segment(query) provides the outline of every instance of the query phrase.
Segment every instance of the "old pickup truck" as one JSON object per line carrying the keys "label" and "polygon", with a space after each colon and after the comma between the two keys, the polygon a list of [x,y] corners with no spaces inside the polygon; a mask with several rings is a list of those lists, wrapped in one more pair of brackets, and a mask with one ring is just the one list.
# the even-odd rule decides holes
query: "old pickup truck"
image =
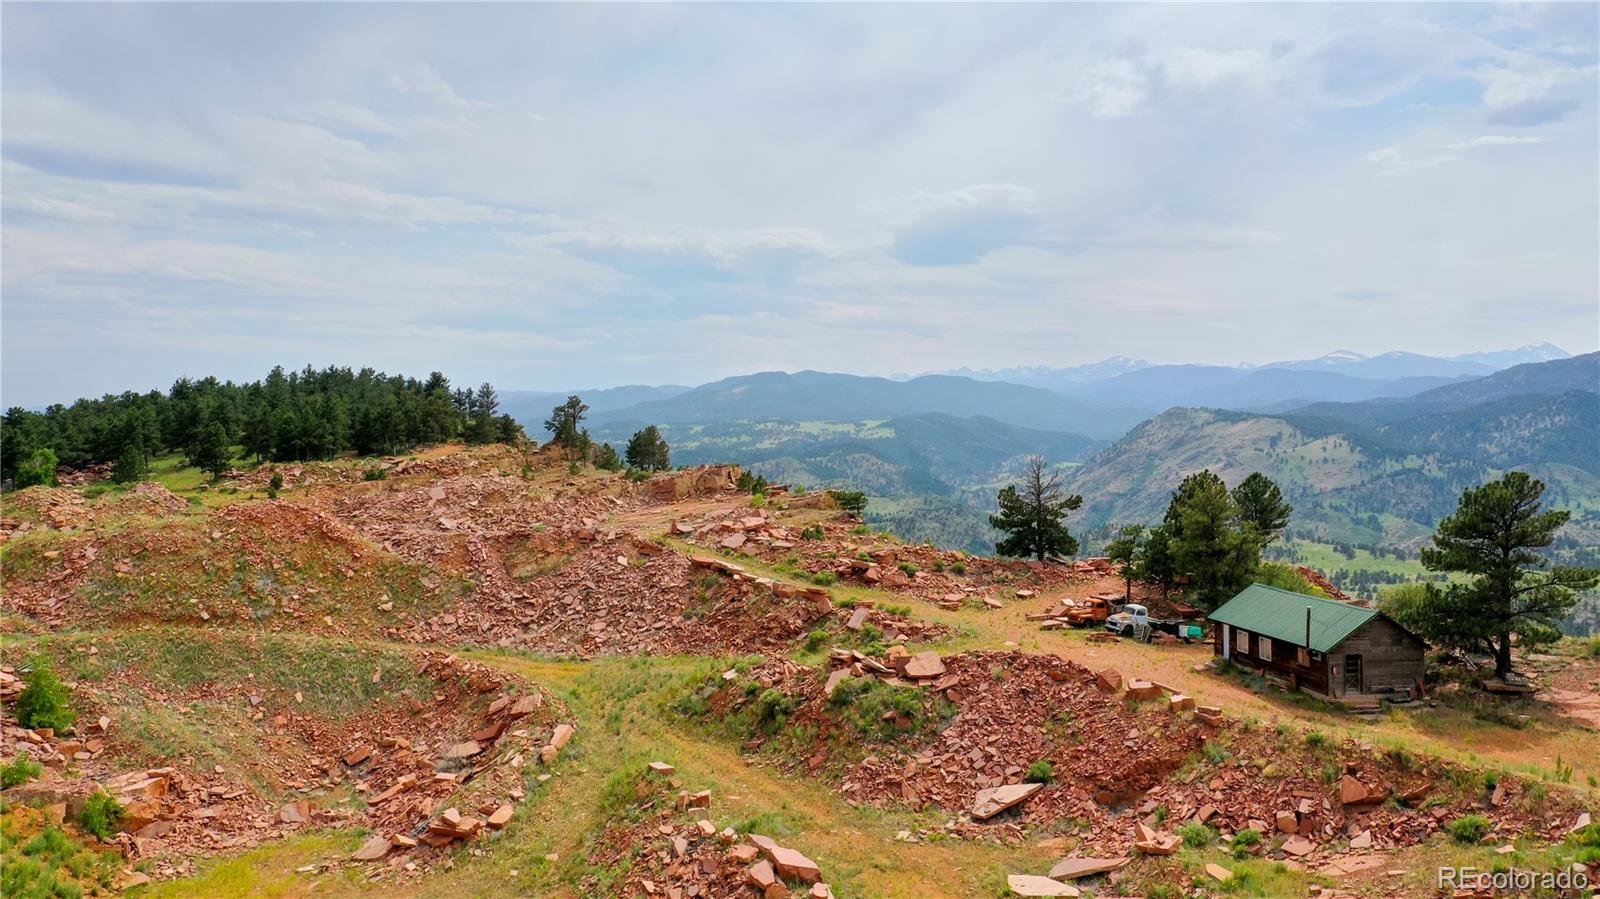
{"label": "old pickup truck", "polygon": [[1113,633],[1133,638],[1147,643],[1154,632],[1160,631],[1187,640],[1200,638],[1201,628],[1177,619],[1159,619],[1150,617],[1146,606],[1130,602],[1121,611],[1106,618],[1105,629]]}
{"label": "old pickup truck", "polygon": [[1073,627],[1083,627],[1094,623],[1107,621],[1111,614],[1110,604],[1106,599],[1096,596],[1083,601],[1083,604],[1069,610],[1063,617],[1066,623]]}

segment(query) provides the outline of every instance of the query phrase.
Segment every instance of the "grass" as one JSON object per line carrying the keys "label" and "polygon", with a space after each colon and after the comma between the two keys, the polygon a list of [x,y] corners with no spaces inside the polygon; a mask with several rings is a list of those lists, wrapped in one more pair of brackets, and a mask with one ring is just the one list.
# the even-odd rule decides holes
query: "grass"
{"label": "grass", "polygon": [[139,899],[201,899],[212,897],[296,897],[331,892],[353,892],[363,884],[363,869],[336,867],[327,873],[301,874],[296,869],[310,865],[337,862],[347,858],[361,842],[361,833],[354,831],[316,831],[295,836],[283,841],[266,845],[233,857],[202,860],[197,875],[185,879],[151,884],[134,890],[130,895]]}

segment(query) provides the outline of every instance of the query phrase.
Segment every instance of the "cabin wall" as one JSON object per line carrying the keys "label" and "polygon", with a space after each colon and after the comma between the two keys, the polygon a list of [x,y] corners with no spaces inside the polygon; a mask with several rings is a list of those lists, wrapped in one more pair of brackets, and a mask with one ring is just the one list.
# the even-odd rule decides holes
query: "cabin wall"
{"label": "cabin wall", "polygon": [[1385,688],[1414,688],[1425,676],[1424,645],[1386,617],[1374,617],[1328,654],[1334,663],[1342,665],[1345,655],[1360,655],[1362,659],[1362,677],[1361,692],[1368,693],[1384,692]]}
{"label": "cabin wall", "polygon": [[[1223,631],[1227,630],[1230,647],[1229,656],[1233,663],[1247,669],[1261,669],[1285,678],[1292,678],[1295,685],[1326,695],[1328,690],[1328,664],[1326,658],[1317,653],[1305,652],[1307,663],[1301,664],[1303,646],[1273,639],[1233,626],[1225,628],[1219,624],[1214,627],[1214,655],[1223,656]],[[1264,641],[1270,641],[1269,658],[1264,660],[1261,656]]]}

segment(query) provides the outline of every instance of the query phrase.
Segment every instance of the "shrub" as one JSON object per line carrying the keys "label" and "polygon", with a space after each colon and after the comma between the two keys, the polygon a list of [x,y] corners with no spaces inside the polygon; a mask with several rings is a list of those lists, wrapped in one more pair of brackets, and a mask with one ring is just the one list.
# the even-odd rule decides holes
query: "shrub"
{"label": "shrub", "polygon": [[1583,654],[1590,659],[1595,659],[1600,658],[1600,637],[1589,637],[1584,646]]}
{"label": "shrub", "polygon": [[898,568],[908,576],[913,576],[917,574],[920,569],[915,564],[908,562],[900,562]]}
{"label": "shrub", "polygon": [[267,491],[267,495],[269,499],[276,499],[283,486],[284,481],[281,473],[274,472],[268,484]]}
{"label": "shrub", "polygon": [[68,705],[68,691],[64,684],[58,679],[44,656],[36,656],[32,662],[32,670],[25,676],[26,688],[16,703],[15,713],[20,724],[30,729],[47,728],[63,730],[72,725],[76,717]]}
{"label": "shrub", "polygon": [[120,829],[123,816],[123,808],[116,798],[102,791],[95,793],[89,797],[79,818],[79,824],[85,832],[96,836],[103,840],[108,839]]}
{"label": "shrub", "polygon": [[773,733],[779,730],[796,704],[796,700],[788,696],[776,688],[769,688],[761,694],[756,703],[756,708],[758,724],[765,733]]}
{"label": "shrub", "polygon": [[14,484],[17,489],[38,485],[58,486],[56,470],[59,464],[57,454],[51,448],[42,448],[35,451],[27,461],[18,465],[15,473]]}
{"label": "shrub", "polygon": [[21,751],[14,761],[0,768],[0,790],[18,786],[38,777],[43,771],[42,764],[32,761],[28,751]]}
{"label": "shrub", "polygon": [[764,507],[767,503],[767,497],[765,493],[753,493],[748,502],[749,507],[754,508],[759,508]]}
{"label": "shrub", "polygon": [[805,651],[814,651],[820,648],[828,638],[827,632],[819,629],[811,631],[808,635],[804,645]]}
{"label": "shrub", "polygon": [[853,515],[860,515],[867,506],[867,497],[863,492],[857,491],[829,490],[828,494],[839,508],[843,511]]}
{"label": "shrub", "polygon": [[1182,839],[1185,846],[1192,849],[1204,848],[1212,843],[1216,838],[1217,834],[1215,830],[1204,824],[1194,822],[1182,826],[1177,829],[1177,833]]}
{"label": "shrub", "polygon": [[811,580],[813,584],[820,586],[826,587],[835,585],[838,580],[837,575],[831,571],[820,571],[811,576]]}
{"label": "shrub", "polygon": [[1234,836],[1233,844],[1236,846],[1253,847],[1261,843],[1262,839],[1262,835],[1259,831],[1252,828],[1247,828],[1237,832]]}
{"label": "shrub", "polygon": [[631,482],[638,483],[648,480],[651,476],[648,471],[641,469],[629,469],[626,474],[627,479]]}
{"label": "shrub", "polygon": [[965,563],[961,561],[957,561],[950,566],[950,570],[957,575],[965,575],[967,572],[967,567]]}
{"label": "shrub", "polygon": [[1318,731],[1310,731],[1305,734],[1304,741],[1307,746],[1315,749],[1325,747],[1328,741],[1326,735]]}
{"label": "shrub", "polygon": [[825,534],[821,526],[817,525],[813,525],[802,530],[799,537],[803,540],[812,541],[816,541],[824,539]]}
{"label": "shrub", "polygon": [[378,466],[374,466],[366,469],[363,473],[363,481],[377,481],[387,479],[387,474],[386,470]]}
{"label": "shrub", "polygon": [[1042,759],[1036,761],[1029,766],[1025,776],[1025,782],[1032,783],[1047,784],[1053,781],[1053,766],[1049,760]]}
{"label": "shrub", "polygon": [[870,534],[870,529],[866,524],[861,524],[851,529],[850,534],[859,536]]}
{"label": "shrub", "polygon": [[945,571],[946,567],[942,560],[937,560],[933,563],[932,570],[936,573],[941,573]]}
{"label": "shrub", "polygon": [[1472,813],[1456,818],[1447,825],[1447,829],[1453,839],[1460,843],[1467,844],[1474,844],[1479,842],[1489,833],[1493,826],[1493,822],[1482,814]]}

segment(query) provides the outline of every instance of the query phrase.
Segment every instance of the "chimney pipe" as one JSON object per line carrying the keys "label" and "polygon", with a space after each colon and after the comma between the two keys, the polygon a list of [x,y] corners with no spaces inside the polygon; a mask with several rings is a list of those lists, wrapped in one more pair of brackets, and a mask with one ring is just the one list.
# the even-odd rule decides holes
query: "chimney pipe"
{"label": "chimney pipe", "polygon": [[1306,607],[1305,641],[1305,645],[1309,653],[1311,645],[1311,631],[1312,609],[1311,605]]}

